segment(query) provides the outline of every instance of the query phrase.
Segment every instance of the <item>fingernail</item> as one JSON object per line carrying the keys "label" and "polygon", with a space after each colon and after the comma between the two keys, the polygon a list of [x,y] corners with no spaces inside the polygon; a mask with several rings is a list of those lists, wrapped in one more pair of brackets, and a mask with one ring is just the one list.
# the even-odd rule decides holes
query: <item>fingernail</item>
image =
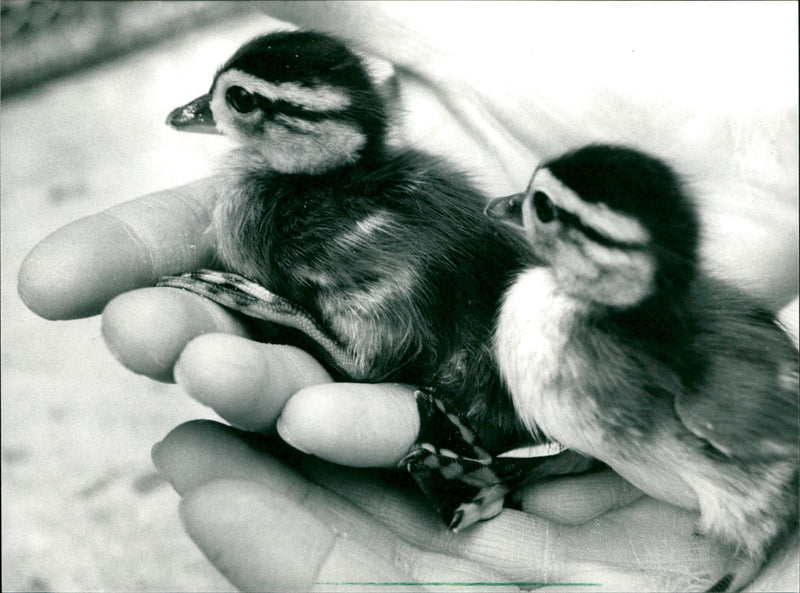
{"label": "fingernail", "polygon": [[460,525],[464,517],[463,511],[459,510],[454,513],[453,517],[450,522],[449,527],[453,532],[457,532],[458,528]]}
{"label": "fingernail", "polygon": [[276,422],[276,429],[279,436],[289,445],[305,454],[312,454],[306,448],[298,444],[291,431],[286,425],[281,415]]}

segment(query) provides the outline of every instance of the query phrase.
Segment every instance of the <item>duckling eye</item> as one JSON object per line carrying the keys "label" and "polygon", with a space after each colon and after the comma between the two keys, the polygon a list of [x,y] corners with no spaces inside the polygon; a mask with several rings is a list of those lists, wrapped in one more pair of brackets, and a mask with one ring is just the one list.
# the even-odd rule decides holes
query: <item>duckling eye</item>
{"label": "duckling eye", "polygon": [[548,196],[543,191],[536,191],[533,196],[533,203],[536,214],[540,221],[544,223],[548,223],[555,219],[556,213],[555,206]]}
{"label": "duckling eye", "polygon": [[226,101],[231,107],[240,113],[248,113],[253,111],[256,107],[256,103],[254,95],[245,89],[239,86],[232,86],[226,90]]}

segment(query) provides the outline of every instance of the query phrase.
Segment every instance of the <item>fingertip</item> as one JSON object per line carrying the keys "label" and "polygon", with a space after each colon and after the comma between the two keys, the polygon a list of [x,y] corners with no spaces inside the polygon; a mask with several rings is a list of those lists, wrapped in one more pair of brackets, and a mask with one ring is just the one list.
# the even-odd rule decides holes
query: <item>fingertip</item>
{"label": "fingertip", "polygon": [[107,220],[96,217],[88,217],[76,221],[56,231],[37,244],[24,260],[19,272],[17,288],[19,296],[29,309],[42,317],[52,320],[74,319],[99,314],[107,302],[119,293],[149,284],[150,280],[146,272],[147,263],[140,260],[144,256],[139,249],[138,262],[131,237],[119,224],[109,224]]}
{"label": "fingertip", "polygon": [[74,319],[99,314],[111,299],[127,291],[152,284],[158,276],[184,270],[202,267],[210,262],[214,254],[213,236],[207,232],[210,221],[210,213],[215,197],[206,179],[170,189],[117,205],[102,212],[76,220],[52,233],[35,246],[25,259],[19,272],[17,288],[21,299],[33,312],[47,319]]}
{"label": "fingertip", "polygon": [[258,351],[256,344],[238,336],[213,333],[199,336],[191,340],[180,353],[174,368],[174,379],[191,397],[215,410],[221,416],[239,427],[249,430],[268,429],[279,412],[264,406],[270,401],[255,379],[261,372],[263,358]]}
{"label": "fingertip", "polygon": [[142,374],[159,381],[172,382],[174,366],[186,344],[198,335],[209,332],[247,333],[243,325],[214,303],[189,292],[162,288],[145,288],[124,293],[113,299],[103,310],[101,330],[108,348],[121,363],[135,373]]}
{"label": "fingertip", "polygon": [[210,407],[232,424],[242,429],[261,432],[274,430],[276,420],[286,402],[294,393],[310,384],[331,382],[330,376],[310,355],[294,347],[259,343],[234,335],[211,333],[196,337],[180,353],[174,372],[176,380],[193,398]]}
{"label": "fingertip", "polygon": [[179,494],[183,495],[205,483],[223,479],[243,479],[264,484],[290,498],[302,500],[306,497],[309,486],[307,481],[272,453],[278,453],[281,447],[276,441],[256,436],[217,422],[206,420],[198,420],[185,423],[172,430],[152,452],[152,460],[157,470]]}
{"label": "fingertip", "polygon": [[156,444],[151,450],[151,458],[157,470],[173,487],[181,495],[207,480],[214,470],[206,453],[213,451],[216,455],[220,451],[230,451],[232,446],[238,446],[238,442],[231,433],[231,429],[217,422],[205,420],[194,420],[180,425],[168,433],[163,440]]}
{"label": "fingertip", "polygon": [[419,419],[412,388],[398,384],[382,384],[378,385],[347,383],[336,383],[309,387],[300,391],[288,401],[277,423],[278,434],[288,443],[298,449],[332,462],[355,467],[395,466],[408,452],[417,438],[419,430]]}

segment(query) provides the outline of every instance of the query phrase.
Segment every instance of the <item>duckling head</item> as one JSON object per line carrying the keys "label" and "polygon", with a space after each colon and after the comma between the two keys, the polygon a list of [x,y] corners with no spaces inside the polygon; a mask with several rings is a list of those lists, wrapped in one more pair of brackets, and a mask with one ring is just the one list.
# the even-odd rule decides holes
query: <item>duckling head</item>
{"label": "duckling head", "polygon": [[380,153],[384,143],[387,125],[386,109],[380,92],[361,58],[337,39],[317,32],[298,31],[268,33],[245,44],[218,70],[208,93],[170,113],[166,123],[179,130],[219,133],[227,135],[249,150],[259,155],[267,168],[285,173],[321,173]]}
{"label": "duckling head", "polygon": [[676,297],[684,292],[696,270],[699,225],[694,208],[673,171],[661,161],[631,148],[606,145],[590,145],[539,165],[525,192],[492,201],[487,208],[487,214],[519,228],[525,235],[539,259],[550,267],[560,287],[574,297],[618,308],[637,306],[653,296]]}

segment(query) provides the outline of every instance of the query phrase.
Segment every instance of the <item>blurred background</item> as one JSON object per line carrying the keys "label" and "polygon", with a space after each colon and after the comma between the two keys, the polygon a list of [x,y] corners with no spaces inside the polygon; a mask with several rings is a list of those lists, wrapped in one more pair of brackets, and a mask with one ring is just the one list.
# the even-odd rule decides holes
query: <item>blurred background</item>
{"label": "blurred background", "polygon": [[157,476],[150,461],[150,448],[178,423],[213,414],[180,393],[175,386],[153,382],[124,370],[105,349],[98,318],[58,322],[43,321],[27,310],[17,296],[16,277],[23,258],[38,241],[66,223],[128,199],[202,176],[228,146],[222,137],[176,134],[163,124],[169,110],[206,91],[216,68],[245,40],[280,24],[243,2],[63,2],[4,0],[1,7],[2,82],[0,216],[2,341],[2,591],[225,591],[233,588],[213,570],[183,532],[177,516],[177,495]]}

